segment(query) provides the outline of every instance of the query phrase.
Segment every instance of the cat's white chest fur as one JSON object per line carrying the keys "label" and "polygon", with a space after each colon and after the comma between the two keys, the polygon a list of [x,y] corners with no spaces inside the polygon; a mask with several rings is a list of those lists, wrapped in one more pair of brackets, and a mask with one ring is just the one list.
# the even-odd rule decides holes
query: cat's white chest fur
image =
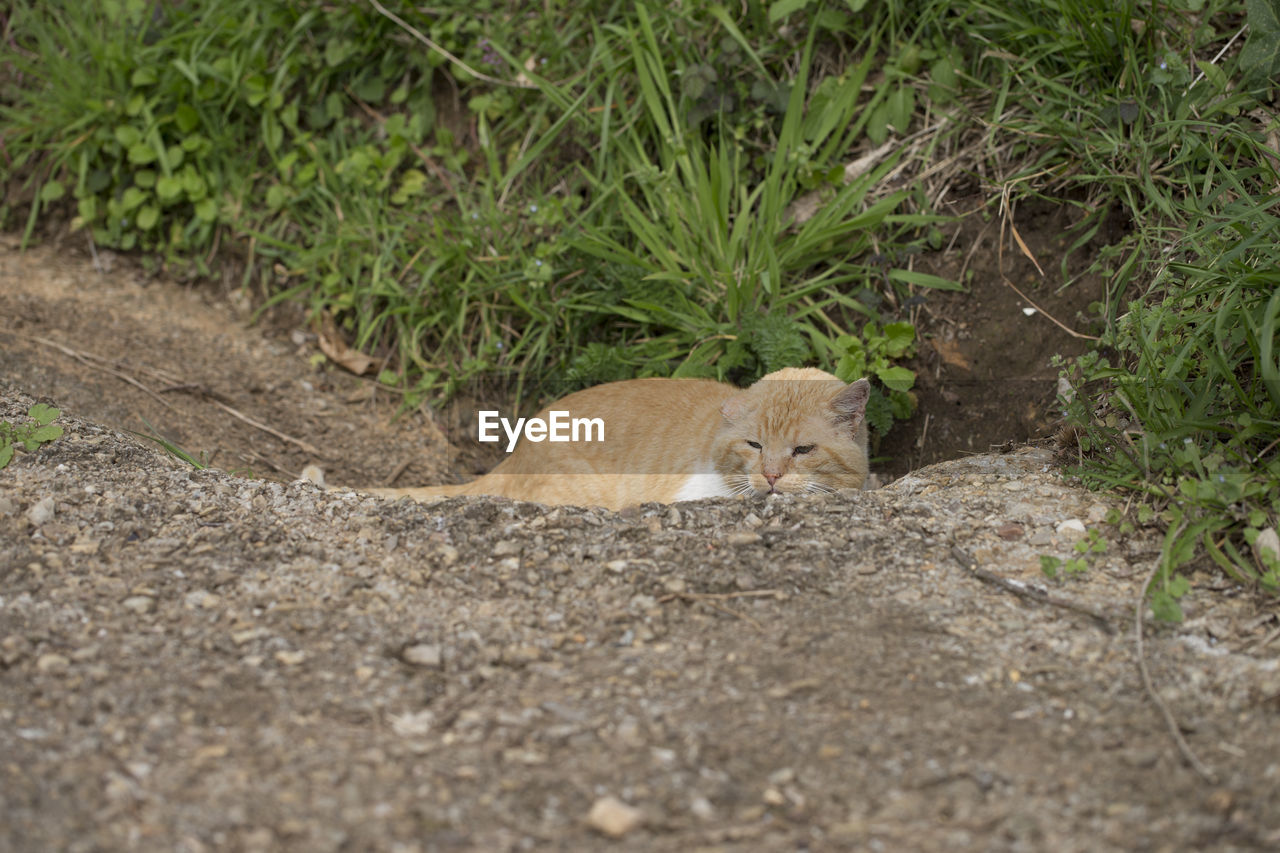
{"label": "cat's white chest fur", "polygon": [[673,500],[677,502],[713,497],[729,497],[733,494],[720,474],[714,471],[702,471],[690,475],[681,486]]}

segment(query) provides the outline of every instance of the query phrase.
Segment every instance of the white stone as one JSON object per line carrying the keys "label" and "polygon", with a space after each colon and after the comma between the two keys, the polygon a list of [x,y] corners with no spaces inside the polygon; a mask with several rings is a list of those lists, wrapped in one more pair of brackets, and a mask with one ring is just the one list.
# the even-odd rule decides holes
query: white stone
{"label": "white stone", "polygon": [[1079,519],[1073,518],[1062,521],[1057,525],[1056,530],[1059,535],[1070,541],[1082,538],[1086,533],[1086,528],[1084,523]]}
{"label": "white stone", "polygon": [[417,644],[405,648],[402,655],[404,661],[412,665],[426,667],[438,668],[442,661],[442,650],[439,645],[431,644]]}
{"label": "white stone", "polygon": [[587,822],[590,827],[603,834],[612,838],[620,838],[639,826],[643,821],[643,812],[611,796],[607,796],[597,800],[593,805],[587,817]]}
{"label": "white stone", "polygon": [[38,527],[52,520],[55,514],[55,503],[53,497],[44,497],[29,508],[27,515],[28,521],[34,526]]}

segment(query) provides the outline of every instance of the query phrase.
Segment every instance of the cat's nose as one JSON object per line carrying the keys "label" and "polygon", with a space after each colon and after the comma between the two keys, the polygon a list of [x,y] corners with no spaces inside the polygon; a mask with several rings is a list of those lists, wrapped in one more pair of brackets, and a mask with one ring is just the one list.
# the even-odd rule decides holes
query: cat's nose
{"label": "cat's nose", "polygon": [[768,483],[772,487],[781,475],[779,474],[768,472],[764,472],[764,476]]}

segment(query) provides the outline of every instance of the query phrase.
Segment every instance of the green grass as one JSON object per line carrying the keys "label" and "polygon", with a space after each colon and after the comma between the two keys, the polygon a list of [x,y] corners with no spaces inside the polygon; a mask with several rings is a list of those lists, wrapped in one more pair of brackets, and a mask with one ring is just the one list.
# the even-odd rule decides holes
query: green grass
{"label": "green grass", "polygon": [[[1081,251],[1110,217],[1125,229],[1092,263],[1108,287],[1097,307],[1100,346],[1065,369],[1075,388],[1063,411],[1079,440],[1076,472],[1087,484],[1134,495],[1133,523],[1158,523],[1168,534],[1154,605],[1174,617],[1186,567],[1213,563],[1243,582],[1275,590],[1280,576],[1249,544],[1280,517],[1280,379],[1276,335],[1280,325],[1275,76],[1280,70],[1280,18],[1275,0],[1009,0],[785,1],[679,7],[649,2],[406,4],[314,4],[293,0],[217,0],[156,6],[139,0],[18,0],[0,21],[0,172],[9,187],[0,218],[31,236],[46,217],[86,231],[98,245],[140,250],[193,277],[232,261],[264,299],[297,301],[334,317],[355,348],[386,360],[378,377],[413,405],[499,376],[513,396],[531,398],[632,375],[712,376],[744,382],[784,364],[807,362],[876,381],[870,420],[880,435],[912,411],[914,330],[901,306],[922,289],[957,286],[892,262],[941,245],[943,228],[916,176],[978,188],[990,198],[1039,196],[1078,206],[1082,215],[1068,251]],[[843,167],[871,149],[882,153],[848,180]],[[1066,261],[1041,286],[1071,287]],[[792,220],[798,201],[815,215]]]}

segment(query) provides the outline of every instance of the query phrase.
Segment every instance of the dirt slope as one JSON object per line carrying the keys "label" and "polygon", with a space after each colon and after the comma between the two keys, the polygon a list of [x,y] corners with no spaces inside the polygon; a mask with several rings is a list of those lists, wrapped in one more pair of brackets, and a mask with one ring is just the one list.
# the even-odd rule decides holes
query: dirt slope
{"label": "dirt slope", "polygon": [[[142,284],[46,254],[1,256],[0,420],[17,421],[37,398],[63,406],[66,436],[0,470],[0,850],[137,850],[866,849],[1102,850],[1269,849],[1280,843],[1280,670],[1275,613],[1206,575],[1187,598],[1188,622],[1176,628],[1148,626],[1146,658],[1158,688],[1217,781],[1207,784],[1180,759],[1137,675],[1130,605],[1160,546],[1149,531],[1120,536],[1099,521],[1110,504],[1060,482],[1043,450],[979,456],[921,470],[882,489],[821,500],[711,501],[615,514],[480,500],[423,507],[188,468],[120,429],[149,423],[220,467],[296,471],[319,455],[336,482],[379,482],[408,460],[418,481],[449,468],[448,447],[420,416],[391,423],[392,402],[373,399],[357,380],[312,369],[304,344],[268,340],[217,305],[159,282]],[[1028,601],[974,577],[955,555],[998,575],[1038,585],[1038,555],[1070,552],[1072,518],[1104,531],[1110,545],[1088,574],[1049,591],[1102,617]],[[611,841],[586,822],[593,805],[610,796],[638,810],[640,823]],[[278,431],[282,439],[229,414],[228,408]]]}

